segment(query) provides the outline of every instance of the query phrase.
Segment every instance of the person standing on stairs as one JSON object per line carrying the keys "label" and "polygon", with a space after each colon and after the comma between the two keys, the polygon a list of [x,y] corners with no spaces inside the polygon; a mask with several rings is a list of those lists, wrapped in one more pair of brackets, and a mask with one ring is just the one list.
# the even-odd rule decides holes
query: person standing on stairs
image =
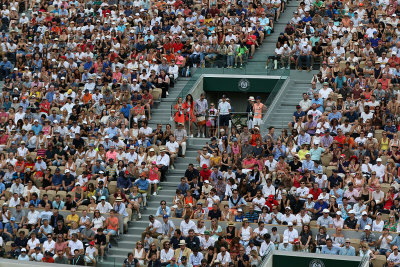
{"label": "person standing on stairs", "polygon": [[197,118],[198,133],[197,137],[201,138],[199,137],[205,138],[206,122],[206,118],[205,118],[207,110],[208,110],[208,103],[206,98],[205,100],[205,93],[202,93],[199,99],[195,101],[195,114]]}
{"label": "person standing on stairs", "polygon": [[191,139],[193,137],[193,133],[195,120],[195,104],[193,98],[191,94],[188,94],[183,105],[183,107],[185,111],[185,120],[188,124]]}
{"label": "person standing on stairs", "polygon": [[222,97],[222,101],[218,104],[218,108],[219,124],[221,128],[222,126],[226,133],[228,133],[228,130],[230,118],[231,106],[226,100],[226,95],[223,95]]}

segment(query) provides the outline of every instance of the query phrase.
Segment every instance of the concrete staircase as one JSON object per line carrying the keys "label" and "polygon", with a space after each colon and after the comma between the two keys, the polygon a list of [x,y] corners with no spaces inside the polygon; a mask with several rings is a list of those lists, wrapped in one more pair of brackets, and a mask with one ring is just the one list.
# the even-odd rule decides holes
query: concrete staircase
{"label": "concrete staircase", "polygon": [[176,82],[174,87],[169,89],[169,96],[165,98],[164,97],[160,103],[155,103],[152,112],[152,117],[149,122],[149,126],[154,129],[158,123],[165,124],[169,123],[174,124],[170,121],[171,115],[171,105],[175,105],[176,100],[182,90],[188,83],[191,79],[191,77],[179,77],[178,81]]}
{"label": "concrete staircase", "polygon": [[[128,233],[121,235],[120,239],[116,240],[112,243],[112,248],[110,248],[104,261],[98,266],[122,266],[123,261],[127,256],[128,253],[133,251],[137,241],[141,240],[141,234],[148,225],[149,224],[148,217],[150,215],[154,215],[159,206],[160,200],[165,200],[168,206],[170,206],[178,184],[189,163],[197,164],[196,158],[197,156],[197,150],[202,148],[205,143],[208,139],[200,138],[193,138],[188,141],[187,153],[185,158],[178,158],[175,163],[175,170],[169,170],[167,177],[167,181],[161,183],[162,188],[157,196],[150,196],[150,197],[147,203],[147,209],[142,211],[142,219],[130,221],[128,225]],[[155,120],[159,120],[158,115],[153,115]],[[134,215],[135,219],[136,215]]]}
{"label": "concrete staircase", "polygon": [[[175,170],[170,170],[167,175],[167,181],[161,183],[162,188],[157,196],[150,196],[147,205],[147,209],[142,212],[142,220],[131,220],[128,225],[128,233],[122,235],[119,239],[112,242],[112,246],[109,250],[105,259],[99,266],[121,266],[128,253],[133,251],[137,241],[141,239],[141,234],[148,225],[148,216],[155,214],[161,200],[165,200],[169,206],[170,206],[178,184],[186,169],[189,163],[199,164],[196,162],[197,150],[202,148],[209,139],[201,138],[190,138],[188,142],[186,156],[185,158],[178,158],[175,163]],[[280,97],[275,101],[266,124],[275,126],[277,129],[284,127],[291,119],[294,108],[301,99],[302,92],[306,90],[311,79],[313,73],[292,71],[294,76],[287,85],[281,89]],[[280,22],[275,23],[275,32],[270,36],[265,39],[263,44],[256,52],[254,58],[250,60],[246,66],[246,73],[250,75],[253,69],[255,74],[259,74],[261,70],[265,70],[267,57],[274,54],[275,45],[280,32],[283,32],[287,22],[291,19],[293,13],[296,9],[297,5],[297,1],[291,1],[286,9],[285,13],[281,14]],[[171,115],[171,105],[175,104],[176,99],[180,94],[181,90],[189,83],[194,82],[189,78],[180,78],[173,88],[170,89],[168,97],[164,99],[153,108],[152,114],[152,118],[149,123],[149,127],[155,128],[157,123],[167,124],[168,123],[174,124],[170,121]]]}
{"label": "concrete staircase", "polygon": [[261,67],[264,70],[268,56],[274,55],[274,52],[276,47],[276,43],[281,32],[283,33],[288,21],[292,18],[293,12],[297,10],[298,5],[298,1],[291,0],[287,5],[286,10],[280,16],[279,21],[274,23],[274,32],[264,40],[263,45],[257,49],[255,55],[253,59],[249,59],[248,63],[246,66],[249,74],[251,69],[259,71]]}
{"label": "concrete staircase", "polygon": [[311,85],[311,80],[313,76],[318,71],[310,71],[312,72],[303,71],[291,70],[290,77],[288,81],[280,90],[273,103],[270,107],[271,110],[268,111],[266,119],[266,127],[273,126],[276,128],[275,133],[279,135],[282,128],[287,128],[288,122],[292,121],[293,112],[296,110],[295,106],[299,104],[302,99],[302,94],[308,91]]}

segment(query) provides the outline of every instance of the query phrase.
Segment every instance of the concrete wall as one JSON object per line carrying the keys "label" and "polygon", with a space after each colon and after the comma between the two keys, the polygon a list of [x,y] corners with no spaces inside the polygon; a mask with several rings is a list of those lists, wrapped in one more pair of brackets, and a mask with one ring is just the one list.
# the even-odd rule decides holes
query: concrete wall
{"label": "concrete wall", "polygon": [[1,258],[0,261],[0,267],[23,267],[42,266],[50,266],[67,267],[72,265],[60,264],[48,263],[44,263],[29,261],[26,262],[24,261],[11,260],[9,259]]}

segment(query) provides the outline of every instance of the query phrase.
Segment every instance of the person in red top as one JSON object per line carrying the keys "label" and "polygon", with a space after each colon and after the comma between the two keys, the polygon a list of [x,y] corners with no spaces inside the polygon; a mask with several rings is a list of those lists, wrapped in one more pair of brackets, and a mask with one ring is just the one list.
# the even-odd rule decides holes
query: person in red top
{"label": "person in red top", "polygon": [[394,51],[393,51],[390,58],[389,57],[388,64],[389,64],[391,68],[395,68],[397,64],[400,64],[400,59],[398,56],[397,58],[397,53]]}
{"label": "person in red top", "polygon": [[266,200],[265,204],[269,209],[271,212],[272,208],[272,207],[276,206],[277,208],[279,205],[279,204],[277,200],[275,200],[273,195],[269,195],[267,200]]}
{"label": "person in red top", "polygon": [[337,135],[338,136],[334,137],[334,141],[337,141],[338,142],[338,146],[341,148],[343,148],[343,144],[345,143],[346,138],[341,129],[338,129],[337,131]]}
{"label": "person in red top", "polygon": [[49,115],[50,109],[50,104],[47,99],[48,98],[43,97],[43,99],[39,106],[40,110],[40,112],[47,113],[45,114]]}
{"label": "person in red top", "polygon": [[176,53],[181,50],[183,49],[183,43],[181,41],[180,37],[177,36],[175,39],[175,42],[173,44],[173,49],[174,53]]}
{"label": "person in red top", "polygon": [[[319,188],[318,183],[313,183],[313,188],[309,191],[309,195],[310,193],[313,197],[313,199],[315,202],[318,198],[318,197],[322,192],[323,191]],[[322,172],[321,175],[322,177]],[[320,175],[319,173],[318,175]]]}
{"label": "person in red top", "polygon": [[166,40],[163,46],[164,52],[166,55],[167,51],[172,52],[173,48],[173,44],[171,42],[169,37],[166,37]]}
{"label": "person in red top", "polygon": [[209,170],[207,165],[205,164],[203,164],[202,169],[200,172],[201,183],[202,182],[203,182],[207,180],[209,180],[210,177],[212,172],[210,171],[212,170]]}
{"label": "person in red top", "polygon": [[49,251],[45,251],[45,254],[43,258],[42,257],[42,262],[53,263],[54,263],[54,259],[51,257],[51,253]]}
{"label": "person in red top", "polygon": [[252,59],[255,52],[256,45],[258,46],[257,42],[257,38],[255,34],[254,35],[255,31],[253,30],[252,29],[248,35],[247,34],[246,41],[246,47],[250,50],[250,54],[249,59]]}
{"label": "person in red top", "polygon": [[161,175],[158,169],[155,161],[154,160],[151,164],[148,175],[149,175],[149,180],[150,184],[153,184],[154,190],[153,196],[157,194],[157,189],[160,179],[160,175]]}

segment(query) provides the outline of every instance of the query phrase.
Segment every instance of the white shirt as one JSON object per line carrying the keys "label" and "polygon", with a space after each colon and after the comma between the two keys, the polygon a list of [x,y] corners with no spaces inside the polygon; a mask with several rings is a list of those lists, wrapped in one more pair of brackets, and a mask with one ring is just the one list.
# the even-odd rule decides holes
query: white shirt
{"label": "white shirt", "polygon": [[389,234],[387,238],[390,240],[389,243],[387,241],[385,237],[384,239],[382,235],[378,238],[382,240],[380,244],[380,249],[390,249],[390,244],[388,244],[392,241],[393,237],[390,235]]}
{"label": "white shirt", "polygon": [[291,231],[288,230],[290,229],[286,229],[284,232],[283,236],[284,238],[287,237],[289,241],[290,242],[292,242],[295,241],[293,240],[298,238],[298,231],[295,229],[294,229]]}
{"label": "white shirt", "polygon": [[203,166],[205,163],[209,168],[210,166],[210,159],[211,155],[212,154],[208,153],[205,155],[209,157],[207,160],[203,155],[200,155],[200,166]]}
{"label": "white shirt", "polygon": [[112,208],[113,210],[113,208],[109,202],[105,202],[104,207],[101,202],[99,203],[98,204],[96,208],[97,209],[101,212],[99,213],[109,213]]}
{"label": "white shirt", "polygon": [[84,249],[82,241],[78,240],[75,242],[72,240],[70,240],[68,244],[68,246],[71,250],[71,255],[75,255],[74,254],[75,249],[82,250]]}
{"label": "white shirt", "polygon": [[306,187],[302,188],[300,187],[296,189],[296,193],[299,194],[300,194],[300,199],[302,200],[306,200],[309,193],[309,188]]}
{"label": "white shirt", "polygon": [[372,170],[373,171],[377,172],[376,173],[376,176],[382,179],[383,179],[383,178],[385,174],[385,167],[382,163],[379,167],[376,163],[376,165],[373,165]]}
{"label": "white shirt", "polygon": [[40,216],[39,212],[35,210],[34,212],[29,211],[27,215],[28,223],[29,224],[37,224],[38,220],[40,217]]}
{"label": "white shirt", "polygon": [[27,245],[28,245],[30,249],[34,249],[36,247],[40,246],[40,242],[39,239],[35,238],[35,240],[29,239],[27,243]]}
{"label": "white shirt", "polygon": [[124,156],[124,160],[125,158],[128,163],[130,162],[134,162],[135,163],[137,161],[138,157],[136,152],[133,153],[133,154],[129,152],[130,153],[125,153]]}
{"label": "white shirt", "polygon": [[230,263],[231,261],[230,252],[229,254],[226,250],[225,255],[222,255],[222,252],[218,253],[217,258],[221,263],[223,265],[227,264],[225,263]]}
{"label": "white shirt", "polygon": [[310,217],[306,212],[303,218],[299,212],[296,216],[297,225],[302,227],[303,223],[307,225],[308,224],[309,224],[311,219],[310,218]]}
{"label": "white shirt", "polygon": [[292,214],[289,214],[289,216],[285,214],[281,217],[281,221],[284,222],[288,222],[286,223],[292,222],[292,223],[296,221],[296,216]]}
{"label": "white shirt", "polygon": [[179,150],[179,145],[176,141],[172,142],[171,143],[170,141],[166,143],[166,147],[167,147],[169,152],[177,153],[178,148]]}
{"label": "white shirt", "polygon": [[161,234],[163,233],[162,230],[162,225],[160,221],[156,220],[154,220],[154,223],[151,223],[150,221],[149,226],[153,231],[155,229],[157,233]]}
{"label": "white shirt", "polygon": [[156,164],[159,165],[163,165],[168,167],[170,164],[170,159],[168,155],[166,153],[164,156],[158,155],[156,160]]}
{"label": "white shirt", "polygon": [[167,253],[165,250],[166,249],[162,249],[160,255],[160,259],[162,263],[169,261],[173,258],[174,254],[174,250],[173,249],[169,249]]}
{"label": "white shirt", "polygon": [[[253,199],[252,202],[254,205],[255,203],[254,207],[255,211],[256,211],[260,212],[262,207],[264,206],[266,201],[265,198],[261,197],[260,199],[256,198]],[[260,207],[261,205],[261,209]]]}
{"label": "white shirt", "polygon": [[268,160],[266,160],[264,165],[267,167],[268,167],[269,171],[274,171],[276,170],[277,162],[274,158],[272,162],[271,162]]}
{"label": "white shirt", "polygon": [[219,114],[222,115],[229,115],[229,110],[231,110],[231,105],[226,101],[224,102],[220,102],[218,105]]}
{"label": "white shirt", "polygon": [[265,228],[262,229],[262,230],[258,227],[254,230],[254,234],[255,233],[258,235],[260,234],[261,235],[256,237],[256,240],[261,242],[262,240],[263,242],[263,236],[268,233],[268,230]]}
{"label": "white shirt", "polygon": [[182,231],[182,235],[185,236],[189,235],[188,234],[188,231],[191,229],[195,230],[196,228],[196,224],[191,220],[190,219],[188,223],[187,223],[183,220],[180,224],[180,230]]}
{"label": "white shirt", "polygon": [[268,188],[268,185],[264,185],[262,191],[264,197],[269,197],[269,195],[274,195],[275,197],[275,187],[271,184]]}
{"label": "white shirt", "polygon": [[208,247],[213,246],[214,246],[215,240],[213,238],[209,238],[207,241],[205,238],[200,238],[200,246],[205,250],[207,250]]}
{"label": "white shirt", "polygon": [[49,242],[47,239],[43,244],[44,251],[49,251],[53,253],[55,252],[53,251],[55,248],[55,242],[56,241],[52,240]]}

